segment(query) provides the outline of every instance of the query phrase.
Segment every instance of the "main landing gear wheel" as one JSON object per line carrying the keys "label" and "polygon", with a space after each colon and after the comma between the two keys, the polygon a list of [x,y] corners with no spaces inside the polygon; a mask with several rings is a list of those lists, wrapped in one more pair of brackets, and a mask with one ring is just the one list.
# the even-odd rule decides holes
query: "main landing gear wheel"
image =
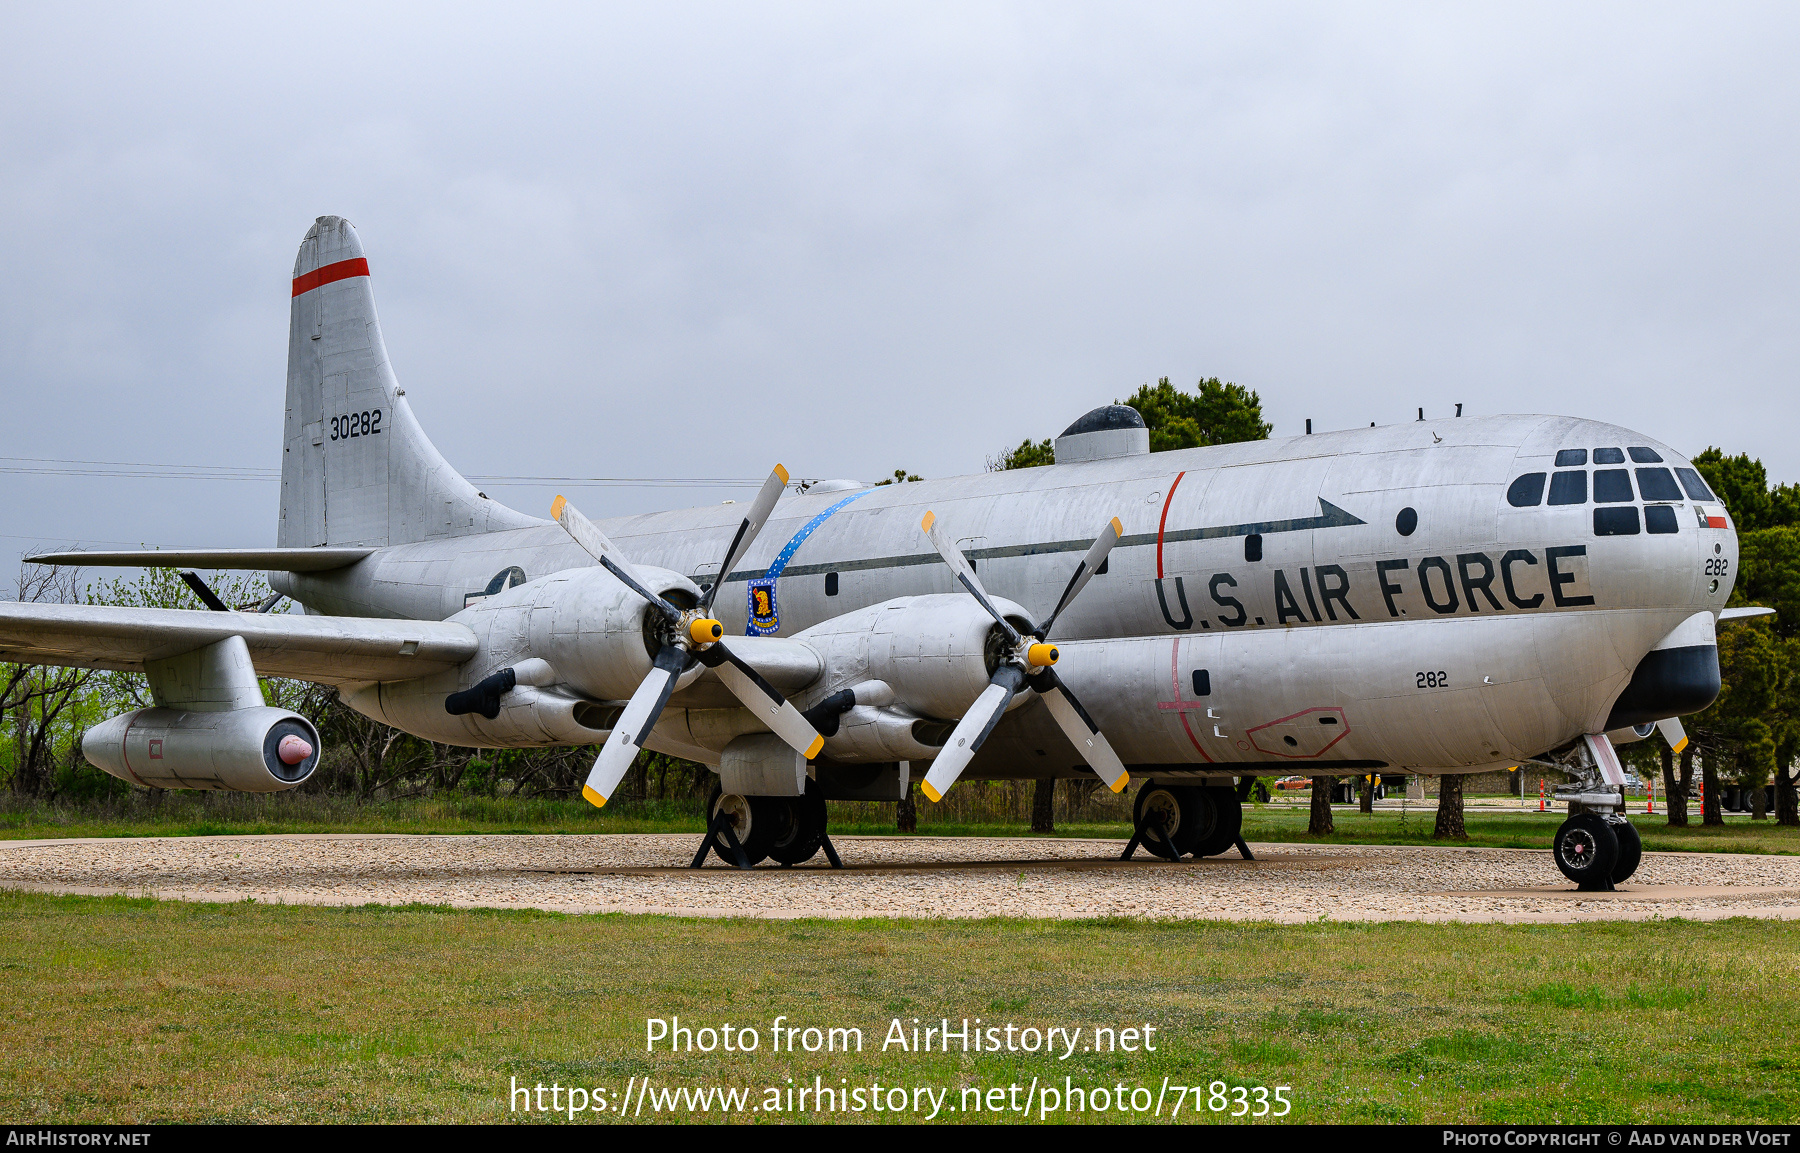
{"label": "main landing gear wheel", "polygon": [[1553,854],[1560,870],[1583,891],[1611,891],[1614,874],[1620,858],[1620,842],[1613,825],[1594,813],[1583,813],[1570,817],[1559,827],[1553,842]]}
{"label": "main landing gear wheel", "polygon": [[1638,868],[1643,852],[1641,839],[1634,826],[1627,819],[1608,823],[1618,840],[1619,854],[1612,871],[1611,880],[1615,885],[1625,882]]}
{"label": "main landing gear wheel", "polygon": [[826,806],[814,783],[808,780],[806,796],[791,798],[757,798],[770,804],[770,809],[778,811],[776,830],[769,848],[769,857],[782,865],[795,865],[809,860],[819,852],[826,834]]}
{"label": "main landing gear wheel", "polygon": [[1205,807],[1199,790],[1189,786],[1176,786],[1150,783],[1139,790],[1134,806],[1134,824],[1142,845],[1155,855],[1173,861],[1191,850],[1188,844],[1205,820],[1200,810]]}
{"label": "main landing gear wheel", "polygon": [[[723,794],[719,786],[715,784],[705,809],[710,818],[723,812],[729,817],[733,832],[750,865],[754,866],[769,856],[774,840],[793,824],[785,812],[777,811],[775,804],[783,798],[747,797],[736,794]],[[714,847],[722,861],[736,863],[730,847],[722,835],[714,835]]]}
{"label": "main landing gear wheel", "polygon": [[1217,855],[1235,846],[1241,833],[1242,819],[1242,806],[1235,789],[1228,786],[1215,786],[1196,790],[1200,794],[1203,806],[1209,810],[1209,816],[1200,822],[1189,850],[1197,857]]}

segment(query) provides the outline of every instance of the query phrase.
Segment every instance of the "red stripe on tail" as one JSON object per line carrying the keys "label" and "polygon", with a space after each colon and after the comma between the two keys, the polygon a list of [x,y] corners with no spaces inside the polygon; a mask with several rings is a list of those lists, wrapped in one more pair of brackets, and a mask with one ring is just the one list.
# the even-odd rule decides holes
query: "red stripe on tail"
{"label": "red stripe on tail", "polygon": [[327,265],[293,279],[292,295],[296,297],[326,284],[354,277],[371,275],[366,258],[355,258]]}

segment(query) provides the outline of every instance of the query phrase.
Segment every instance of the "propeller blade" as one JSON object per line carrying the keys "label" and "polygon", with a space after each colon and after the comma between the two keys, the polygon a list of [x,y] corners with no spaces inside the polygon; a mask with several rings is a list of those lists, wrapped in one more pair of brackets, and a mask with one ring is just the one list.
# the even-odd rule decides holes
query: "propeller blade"
{"label": "propeller blade", "polygon": [[1678,718],[1667,718],[1657,722],[1656,727],[1661,733],[1673,752],[1680,753],[1688,743],[1688,738],[1682,725]]}
{"label": "propeller blade", "polygon": [[1102,566],[1108,554],[1122,536],[1122,523],[1114,516],[1100,534],[1076,569],[1055,608],[1036,634],[1040,640],[1045,639],[1056,620]]}
{"label": "propeller blade", "polygon": [[1053,669],[1047,668],[1030,679],[1029,684],[1044,700],[1052,715],[1090,767],[1114,794],[1121,792],[1129,782],[1129,775],[1123,763],[1086,710],[1055,674]]}
{"label": "propeller blade", "polygon": [[721,681],[741,700],[748,709],[788,744],[811,761],[823,749],[824,739],[796,708],[752,667],[721,643],[715,643],[698,653],[700,661],[717,672]]}
{"label": "propeller blade", "polygon": [[635,593],[658,608],[671,620],[678,620],[682,613],[662,597],[650,591],[646,583],[632,564],[602,532],[564,497],[559,494],[552,505],[552,516],[583,549]]}
{"label": "propeller blade", "polygon": [[961,552],[957,550],[933,512],[927,511],[920,524],[931,543],[952,570],[958,581],[1003,628],[1012,644],[1017,645],[1022,639],[1015,628],[993,606],[973,569]]}
{"label": "propeller blade", "polygon": [[699,606],[703,613],[708,611],[724,582],[737,562],[746,554],[763,527],[789,481],[789,474],[782,465],[777,464],[766,480],[737,531],[711,587],[703,595]]}
{"label": "propeller blade", "polygon": [[582,796],[597,807],[604,807],[650,733],[673,692],[677,678],[686,666],[687,654],[673,645],[662,647],[655,660],[654,667],[632,696],[613,728],[584,784]]}
{"label": "propeller blade", "polygon": [[1015,666],[1005,663],[994,674],[988,686],[956,726],[944,748],[932,762],[932,766],[920,787],[933,802],[941,801],[1004,714],[1010,701],[1024,683],[1025,674]]}

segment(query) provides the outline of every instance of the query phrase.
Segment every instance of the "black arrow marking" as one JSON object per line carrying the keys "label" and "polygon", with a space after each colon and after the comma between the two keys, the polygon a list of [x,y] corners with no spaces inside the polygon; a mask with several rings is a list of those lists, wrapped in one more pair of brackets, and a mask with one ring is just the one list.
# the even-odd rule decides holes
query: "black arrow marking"
{"label": "black arrow marking", "polygon": [[[1162,537],[1164,543],[1300,531],[1361,525],[1368,522],[1319,497],[1321,514],[1310,517],[1166,531]],[[943,561],[936,553],[920,554],[787,566],[782,571],[782,576],[820,575],[828,572],[862,571],[939,564]],[[966,550],[964,555],[973,561],[1070,552],[1084,552],[1094,544],[1094,537]],[[1154,546],[1159,537],[1153,532],[1122,536],[1115,547]],[[758,579],[766,575],[766,570],[737,570],[725,578],[729,583]]]}
{"label": "black arrow marking", "polygon": [[[1163,533],[1164,544],[1181,541],[1288,532],[1325,528],[1362,525],[1368,523],[1319,497],[1321,515],[1312,517],[1170,531]],[[1158,538],[1154,532],[1121,538],[1119,545],[1154,544]]]}

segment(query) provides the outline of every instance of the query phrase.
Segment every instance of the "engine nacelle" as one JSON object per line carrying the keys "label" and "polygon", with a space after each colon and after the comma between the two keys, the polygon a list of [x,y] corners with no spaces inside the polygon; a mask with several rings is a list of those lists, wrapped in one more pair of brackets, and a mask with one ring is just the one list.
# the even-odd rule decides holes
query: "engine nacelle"
{"label": "engine nacelle", "polygon": [[321,744],[316,728],[303,717],[284,709],[261,706],[221,711],[191,711],[167,708],[148,708],[115,716],[86,731],[81,748],[88,762],[116,777],[147,787],[258,792],[274,792],[295,788],[311,776],[320,760]]}
{"label": "engine nacelle", "polygon": [[[605,703],[626,701],[650,672],[665,623],[662,616],[605,569],[595,567],[565,571],[500,592],[449,618],[472,629],[481,641],[480,654],[454,673],[411,681],[372,685],[347,697],[347,703],[362,713],[428,739],[487,748],[599,743],[619,710]],[[483,710],[447,713],[446,697],[471,689],[505,668],[534,671],[492,701],[493,717]],[[701,591],[688,579],[665,569],[639,568],[652,590],[684,608],[697,603]],[[684,676],[683,685],[701,674],[698,665]]]}
{"label": "engine nacelle", "polygon": [[[492,672],[537,657],[554,667],[557,683],[599,700],[627,700],[651,670],[663,617],[606,570],[597,567],[566,571],[511,589],[450,618],[473,629],[482,640],[482,654],[469,664],[466,679],[471,685]],[[696,604],[701,591],[689,579],[667,570],[643,567],[639,571],[653,590],[683,608]]]}
{"label": "engine nacelle", "polygon": [[[921,717],[960,718],[985,688],[1005,651],[1005,633],[966,592],[897,598],[825,621],[795,636],[819,652],[827,670],[826,677],[808,692],[809,698],[821,699],[833,692],[866,681],[882,681],[892,688],[896,705]],[[1022,606],[1002,598],[989,598],[1022,634],[1034,627]]]}

